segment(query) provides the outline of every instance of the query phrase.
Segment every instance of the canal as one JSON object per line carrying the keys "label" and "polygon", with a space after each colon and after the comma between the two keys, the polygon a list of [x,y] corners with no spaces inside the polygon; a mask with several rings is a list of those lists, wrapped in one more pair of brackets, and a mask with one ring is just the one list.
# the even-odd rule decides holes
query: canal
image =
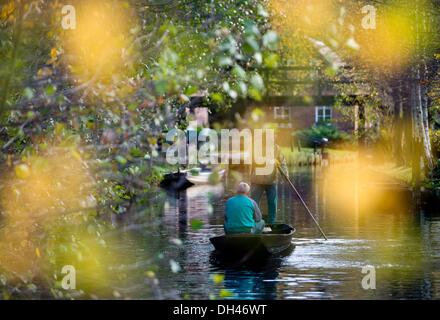
{"label": "canal", "polygon": [[[398,299],[407,298],[440,299],[440,218],[435,207],[430,213],[414,208],[408,194],[398,192],[376,185],[347,184],[339,173],[336,178],[327,174],[325,168],[304,168],[291,172],[291,177],[328,236],[328,241],[323,240],[297,199],[285,183],[279,183],[278,212],[277,220],[295,226],[294,249],[283,257],[274,257],[257,265],[228,265],[216,258],[209,240],[212,236],[222,234],[224,200],[231,195],[231,190],[222,185],[193,187],[178,195],[167,194],[161,191],[154,194],[153,202],[164,203],[159,219],[150,220],[150,215],[141,211],[133,216],[113,221],[117,227],[111,236],[117,247],[118,256],[111,267],[116,274],[107,284],[112,286],[111,295],[130,298],[255,299]],[[364,275],[361,270],[369,265],[375,268],[376,289],[364,290],[361,284]],[[154,272],[158,280],[144,281],[145,277]],[[148,270],[150,263],[158,264],[154,270]],[[262,198],[262,210],[266,213],[265,198]],[[350,181],[356,178],[349,175]]]}

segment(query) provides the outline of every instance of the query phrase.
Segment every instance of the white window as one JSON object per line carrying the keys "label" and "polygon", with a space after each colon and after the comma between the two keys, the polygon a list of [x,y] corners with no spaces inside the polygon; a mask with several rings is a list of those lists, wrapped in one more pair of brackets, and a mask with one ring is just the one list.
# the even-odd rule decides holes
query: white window
{"label": "white window", "polygon": [[290,120],[290,108],[288,107],[274,107],[274,120]]}
{"label": "white window", "polygon": [[292,129],[292,123],[288,122],[289,123],[278,123],[277,126],[279,128],[288,129]]}
{"label": "white window", "polygon": [[315,108],[315,121],[316,123],[323,122],[331,121],[332,117],[332,108],[327,106],[319,106]]}

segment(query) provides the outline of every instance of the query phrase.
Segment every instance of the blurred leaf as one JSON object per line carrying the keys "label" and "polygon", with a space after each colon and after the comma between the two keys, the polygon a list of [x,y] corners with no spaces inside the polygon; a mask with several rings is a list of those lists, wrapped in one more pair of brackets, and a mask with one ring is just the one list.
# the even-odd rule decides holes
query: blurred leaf
{"label": "blurred leaf", "polygon": [[182,270],[180,264],[174,260],[172,259],[169,261],[171,270],[173,273],[177,273],[181,271]]}
{"label": "blurred leaf", "polygon": [[237,65],[233,67],[233,74],[238,78],[243,80],[247,78],[246,72],[241,66]]}
{"label": "blurred leaf", "polygon": [[257,25],[254,21],[250,20],[247,20],[245,23],[245,33],[248,34],[253,35],[251,36],[256,36],[260,35],[260,33],[259,29]]}
{"label": "blurred leaf", "polygon": [[127,159],[124,157],[120,155],[117,155],[115,159],[116,159],[117,162],[123,165],[125,165],[127,163]]}
{"label": "blurred leaf", "polygon": [[225,298],[232,297],[233,295],[233,294],[230,290],[226,289],[221,289],[219,294],[221,298]]}
{"label": "blurred leaf", "polygon": [[220,176],[218,172],[217,171],[213,171],[215,172],[212,172],[209,176],[208,180],[209,184],[214,185],[218,184],[220,181]]}
{"label": "blurred leaf", "polygon": [[244,97],[247,95],[247,91],[248,92],[246,83],[245,83],[242,81],[241,80],[238,84],[240,91]]}
{"label": "blurred leaf", "polygon": [[53,96],[56,92],[57,89],[56,86],[52,85],[50,85],[45,88],[45,94],[48,96]]}
{"label": "blurred leaf", "polygon": [[190,224],[191,228],[194,230],[198,230],[202,228],[204,224],[204,222],[202,220],[198,219],[191,219]]}
{"label": "blurred leaf", "polygon": [[184,92],[185,95],[190,96],[198,92],[198,88],[197,86],[193,86],[191,85],[187,87]]}
{"label": "blurred leaf", "polygon": [[218,63],[218,64],[220,67],[231,66],[233,63],[232,59],[230,57],[224,56],[225,57],[220,57]]}
{"label": "blurred leaf", "polygon": [[178,246],[182,246],[183,243],[182,240],[181,240],[177,238],[172,238],[171,240],[170,238],[170,242]]}
{"label": "blurred leaf", "polygon": [[130,151],[130,155],[136,158],[136,157],[140,158],[144,156],[144,153],[138,148],[131,148]]}
{"label": "blurred leaf", "polygon": [[257,63],[257,64],[261,65],[263,61],[263,57],[261,53],[262,52],[257,52],[254,54],[254,58]]}
{"label": "blurred leaf", "polygon": [[158,95],[163,95],[167,93],[169,89],[169,85],[168,81],[164,80],[160,80],[155,82],[155,88]]}
{"label": "blurred leaf", "polygon": [[234,90],[229,90],[228,93],[231,98],[235,100],[238,96],[237,92]]}
{"label": "blurred leaf", "polygon": [[135,103],[131,103],[129,104],[128,104],[127,108],[129,109],[127,110],[134,111],[137,109],[137,104]]}
{"label": "blurred leaf", "polygon": [[270,54],[265,55],[264,59],[264,63],[265,67],[273,69],[278,67],[279,58],[278,54],[272,53]]}
{"label": "blurred leaf", "polygon": [[243,46],[243,51],[248,54],[250,54],[254,52],[259,51],[259,45],[255,37],[251,36],[252,37],[247,37],[246,40],[245,44]]}
{"label": "blurred leaf", "polygon": [[251,78],[250,81],[251,85],[256,89],[259,90],[263,90],[264,88],[264,81],[262,77],[258,74],[254,74]]}
{"label": "blurred leaf", "polygon": [[212,274],[211,277],[212,281],[216,284],[219,284],[223,282],[225,278],[226,277],[222,274]]}
{"label": "blurred leaf", "polygon": [[264,46],[272,50],[275,50],[277,46],[278,40],[279,39],[277,33],[273,31],[269,31],[262,37],[263,45]]}
{"label": "blurred leaf", "polygon": [[223,96],[221,93],[212,93],[214,94],[210,94],[212,95],[210,96],[213,102],[221,104],[224,101]]}
{"label": "blurred leaf", "polygon": [[28,165],[24,164],[20,164],[15,167],[15,172],[16,176],[20,179],[24,179],[28,178],[31,175],[31,171]]}
{"label": "blurred leaf", "polygon": [[258,14],[263,17],[265,18],[269,17],[269,14],[261,4],[259,4],[258,7]]}
{"label": "blurred leaf", "polygon": [[29,100],[33,98],[34,96],[34,92],[32,88],[26,87],[24,90],[23,95]]}
{"label": "blurred leaf", "polygon": [[262,99],[262,95],[260,91],[254,88],[250,88],[248,91],[248,95],[252,98],[257,101],[261,101]]}

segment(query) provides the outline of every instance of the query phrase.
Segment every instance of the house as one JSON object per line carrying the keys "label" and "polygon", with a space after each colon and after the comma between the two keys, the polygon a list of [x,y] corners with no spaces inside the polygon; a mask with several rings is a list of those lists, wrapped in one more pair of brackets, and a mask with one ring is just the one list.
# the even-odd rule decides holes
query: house
{"label": "house", "polygon": [[342,114],[336,107],[329,105],[326,106],[320,105],[318,106],[268,106],[263,109],[266,115],[266,123],[269,123],[271,127],[279,128],[278,129],[280,137],[290,137],[292,133],[296,131],[310,128],[314,125],[321,122],[329,122],[335,125],[340,130],[347,132],[353,132],[355,129],[355,122]]}
{"label": "house", "polygon": [[[253,120],[253,110],[258,109],[263,111],[262,126],[276,128],[278,129],[278,144],[290,145],[292,134],[297,131],[307,129],[321,122],[330,122],[338,129],[347,133],[362,132],[367,125],[366,119],[366,111],[361,99],[356,99],[369,94],[369,87],[358,83],[356,79],[328,79],[324,74],[322,68],[310,66],[282,66],[267,74],[265,80],[267,88],[265,97],[260,101],[253,101],[249,99],[238,99],[229,110],[211,106],[209,112],[209,123],[221,123],[227,126],[245,126],[249,122],[249,127],[253,126],[248,120]],[[346,93],[342,98],[338,88],[339,84],[354,84],[352,92]],[[336,101],[343,101],[345,110],[343,115],[340,107],[335,107]],[[351,67],[345,66],[344,71],[350,70]],[[242,119],[238,124],[237,119]]]}
{"label": "house", "polygon": [[270,106],[265,109],[269,121],[274,124],[274,126],[278,128],[298,130],[309,128],[317,123],[326,121],[331,122],[335,116],[341,116],[336,112],[335,112],[331,106],[318,106],[314,107],[306,106],[300,107],[278,106]]}

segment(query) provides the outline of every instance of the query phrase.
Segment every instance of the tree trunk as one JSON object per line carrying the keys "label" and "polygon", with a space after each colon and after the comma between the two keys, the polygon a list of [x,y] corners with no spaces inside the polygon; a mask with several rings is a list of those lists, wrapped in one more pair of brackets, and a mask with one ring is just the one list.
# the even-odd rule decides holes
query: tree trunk
{"label": "tree trunk", "polygon": [[[423,59],[426,57],[425,46],[423,39],[423,34],[426,33],[426,20],[427,18],[423,10],[420,13],[419,6],[419,1],[415,0],[415,37],[417,54],[416,58],[418,62],[412,69],[412,86],[411,91],[413,95],[412,103],[414,126],[414,137],[422,142],[422,151],[424,162],[427,168],[432,169],[433,167],[433,160],[429,133],[428,109],[426,89],[421,83],[422,79],[426,79],[426,63]],[[423,30],[419,30],[421,26]]]}
{"label": "tree trunk", "polygon": [[430,141],[429,132],[428,109],[427,102],[426,89],[422,88],[420,75],[421,75],[419,67],[415,67],[413,73],[415,76],[412,82],[411,91],[412,99],[411,105],[412,105],[414,136],[415,139],[419,139],[422,143],[422,153],[424,162],[429,169],[433,169],[433,160]]}
{"label": "tree trunk", "polygon": [[363,101],[362,101],[357,104],[357,119],[358,123],[357,127],[358,145],[360,150],[362,154],[365,152],[366,146],[366,123],[365,106]]}
{"label": "tree trunk", "polygon": [[394,85],[392,90],[393,112],[393,136],[394,140],[393,147],[393,156],[395,160],[397,165],[400,166],[404,165],[403,148],[402,146],[403,142],[403,137],[402,112],[402,85],[401,81],[397,81]]}
{"label": "tree trunk", "polygon": [[15,68],[18,51],[19,46],[23,27],[24,4],[22,1],[18,1],[17,5],[17,17],[12,36],[13,40],[13,47],[11,57],[6,63],[8,63],[6,74],[4,79],[1,84],[0,97],[0,119],[7,108],[6,103],[8,99],[10,89]]}
{"label": "tree trunk", "polygon": [[413,138],[412,118],[410,98],[411,97],[410,92],[410,85],[406,79],[403,83],[403,91],[401,96],[402,106],[402,115],[404,143],[403,146],[405,164],[408,165],[410,164],[412,160],[411,158]]}
{"label": "tree trunk", "polygon": [[[425,85],[419,84],[421,91],[421,105],[422,113],[423,135],[423,143],[424,153],[426,161],[427,167],[430,170],[432,170],[434,166],[433,154],[430,136],[429,113],[429,100],[426,87]],[[428,75],[427,67],[426,62],[423,62],[422,69],[423,67],[422,79],[426,79]]]}

